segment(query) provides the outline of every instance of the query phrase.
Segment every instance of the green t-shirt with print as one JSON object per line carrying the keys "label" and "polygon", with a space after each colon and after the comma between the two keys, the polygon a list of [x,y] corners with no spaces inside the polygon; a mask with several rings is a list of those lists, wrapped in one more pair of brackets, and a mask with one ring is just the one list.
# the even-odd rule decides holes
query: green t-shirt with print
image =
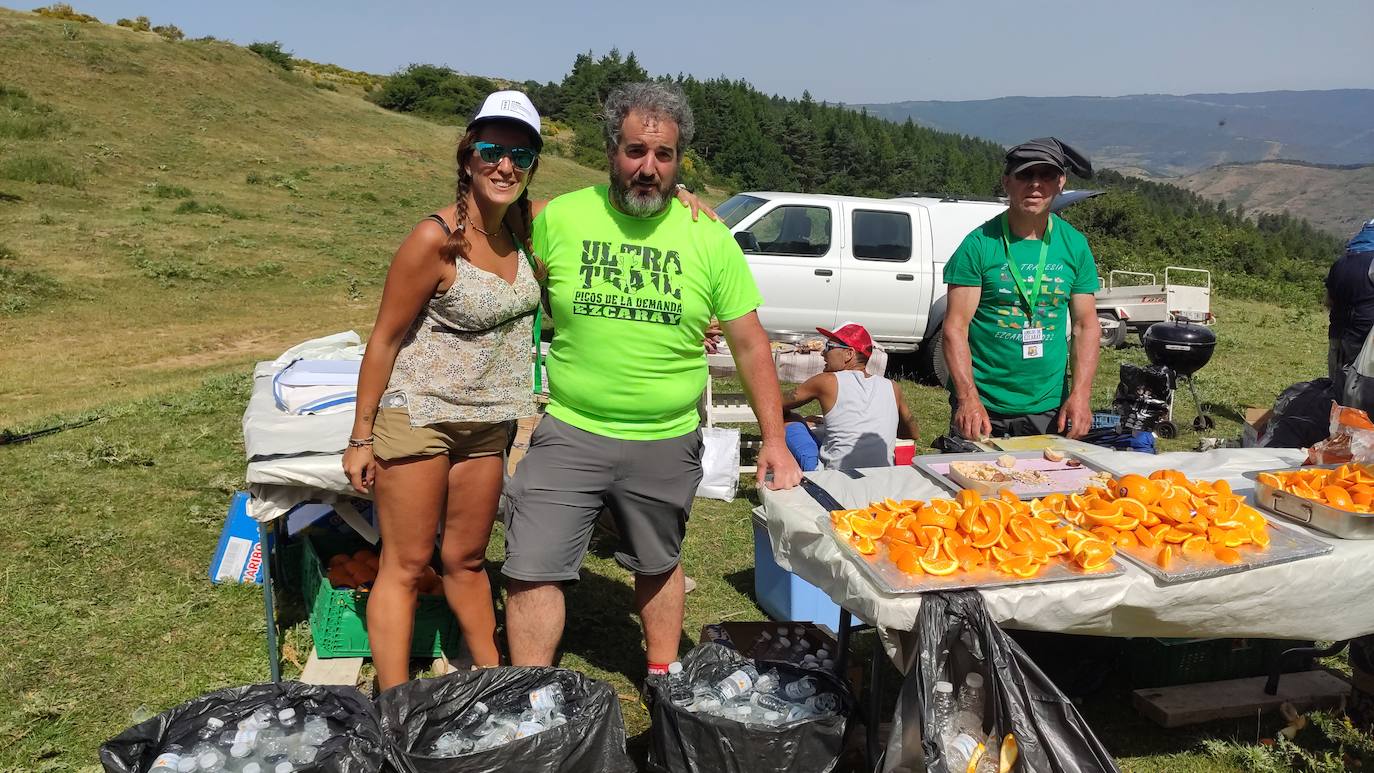
{"label": "green t-shirt with print", "polygon": [[[1083,234],[1054,214],[1041,289],[1036,302],[1035,320],[1043,330],[1043,357],[1023,359],[1022,330],[1027,324],[1025,304],[1010,271],[1003,227],[1004,214],[1000,214],[969,233],[944,267],[944,281],[950,285],[980,287],[981,297],[968,331],[974,379],[984,406],[992,413],[1013,417],[1059,409],[1067,395],[1068,332],[1070,328],[1069,299],[1072,294],[1095,293],[1099,285],[1094,258]],[[1042,239],[1021,239],[1012,234],[1009,246],[1027,290],[1035,279],[1041,251]]]}
{"label": "green t-shirt with print", "polygon": [[637,218],[619,212],[609,203],[607,185],[598,185],[554,198],[533,222],[533,247],[548,267],[547,287],[555,330],[547,362],[550,397],[547,413],[576,427],[603,436],[631,440],[665,439],[691,433],[698,425],[697,405],[709,375],[703,348],[704,332],[712,316],[728,322],[760,307],[762,299],[742,253],[726,226],[703,217],[694,223],[688,209],[673,201],[657,217]]}

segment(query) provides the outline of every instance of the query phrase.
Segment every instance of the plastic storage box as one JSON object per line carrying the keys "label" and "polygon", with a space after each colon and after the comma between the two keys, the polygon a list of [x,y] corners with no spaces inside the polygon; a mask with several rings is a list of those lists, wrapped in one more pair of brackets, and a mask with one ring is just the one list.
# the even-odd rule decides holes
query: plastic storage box
{"label": "plastic storage box", "polygon": [[[1161,687],[1267,675],[1271,664],[1287,649],[1312,646],[1312,642],[1298,640],[1244,639],[1138,638],[1131,640],[1127,649],[1132,686],[1136,688]],[[1284,673],[1310,670],[1314,667],[1310,658],[1301,662],[1294,660],[1285,663]]]}
{"label": "plastic storage box", "polygon": [[819,589],[779,566],[774,559],[769,535],[761,508],[756,508],[753,513],[755,568],[754,590],[757,603],[772,619],[780,621],[808,621],[826,626],[833,630],[839,629],[840,607]]}
{"label": "plastic storage box", "polygon": [[[317,655],[322,658],[371,656],[366,626],[366,606],[370,593],[346,588],[334,589],[328,579],[326,567],[329,557],[342,552],[353,552],[368,545],[360,538],[343,535],[305,535],[302,540],[302,589],[305,605],[309,612],[311,631]],[[421,594],[418,600],[410,654],[417,657],[437,657],[457,648],[461,632],[444,596]]]}

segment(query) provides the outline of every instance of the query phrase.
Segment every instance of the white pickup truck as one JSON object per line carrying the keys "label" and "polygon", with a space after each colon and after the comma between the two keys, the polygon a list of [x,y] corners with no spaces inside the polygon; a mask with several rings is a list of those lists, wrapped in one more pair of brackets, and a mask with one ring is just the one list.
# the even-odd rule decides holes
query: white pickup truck
{"label": "white pickup truck", "polygon": [[1002,202],[916,197],[885,199],[773,192],[746,192],[728,199],[716,209],[745,253],[765,302],[759,311],[762,324],[774,339],[814,333],[816,326],[831,327],[846,320],[862,324],[889,352],[921,352],[921,370],[943,380],[944,366],[940,332],[945,312],[944,264],[968,233],[1006,208]]}

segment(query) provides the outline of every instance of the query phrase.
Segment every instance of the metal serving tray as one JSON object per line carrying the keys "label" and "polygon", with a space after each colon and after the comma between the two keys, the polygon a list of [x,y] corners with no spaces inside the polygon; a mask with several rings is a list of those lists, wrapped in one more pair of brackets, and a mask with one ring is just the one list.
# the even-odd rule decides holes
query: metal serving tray
{"label": "metal serving tray", "polygon": [[828,515],[817,518],[817,525],[832,538],[842,553],[858,566],[879,591],[894,595],[906,595],[937,591],[948,591],[968,589],[982,589],[1062,581],[1107,578],[1121,575],[1125,571],[1115,559],[1097,570],[1086,571],[1068,562],[1058,560],[1046,567],[1036,577],[1020,578],[1008,575],[987,567],[980,567],[972,572],[961,570],[946,576],[922,575],[909,575],[901,571],[883,552],[869,556],[862,555],[846,540],[836,533]]}
{"label": "metal serving tray", "polygon": [[1067,494],[1080,492],[1089,485],[1092,474],[1102,472],[1118,478],[1118,473],[1079,454],[1066,452],[1066,458],[1076,459],[1082,466],[1070,468],[1062,462],[1050,462],[1044,459],[1042,451],[1015,451],[960,454],[934,454],[915,457],[911,466],[954,495],[965,487],[948,476],[951,462],[964,461],[995,463],[996,459],[1004,455],[1015,457],[1019,461],[1031,462],[1030,468],[1058,472],[1072,469],[1077,474],[1071,477],[1084,481],[1082,486],[1051,485],[1039,488],[1017,482],[1005,484],[993,484],[998,488],[1008,488],[1023,499],[1031,499],[1055,493]]}
{"label": "metal serving tray", "polygon": [[1333,550],[1333,546],[1310,535],[1298,527],[1279,522],[1261,512],[1268,523],[1271,543],[1266,550],[1247,544],[1236,549],[1243,560],[1234,564],[1228,564],[1209,556],[1202,558],[1190,558],[1176,551],[1170,570],[1163,570],[1155,560],[1159,548],[1126,547],[1116,546],[1117,556],[1126,558],[1152,576],[1161,584],[1170,585],[1206,579],[1299,560],[1329,553]]}
{"label": "metal serving tray", "polygon": [[[1302,497],[1259,482],[1258,477],[1261,472],[1276,474],[1286,473],[1301,469],[1314,469],[1310,467],[1294,467],[1246,473],[1245,477],[1255,480],[1255,500],[1257,505],[1266,510],[1335,537],[1354,540],[1374,539],[1374,514],[1359,513],[1342,509]],[[1314,466],[1321,469],[1335,469],[1340,464]]]}

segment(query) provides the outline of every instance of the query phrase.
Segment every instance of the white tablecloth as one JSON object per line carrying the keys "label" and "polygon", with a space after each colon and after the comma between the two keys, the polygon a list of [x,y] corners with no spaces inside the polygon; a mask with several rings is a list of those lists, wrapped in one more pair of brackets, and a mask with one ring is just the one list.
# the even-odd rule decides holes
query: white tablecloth
{"label": "white tablecloth", "polygon": [[[1326,555],[1194,582],[1165,586],[1124,558],[1125,573],[1116,577],[1025,585],[981,591],[990,614],[1004,627],[1091,635],[1186,637],[1245,637],[1342,640],[1374,632],[1374,541],[1340,540],[1306,530],[1335,547]],[[920,605],[920,595],[893,596],[879,591],[841,551],[816,520],[826,512],[806,492],[800,488],[762,493],[775,558],[779,565],[820,588],[836,603],[889,634],[913,630]],[[1120,473],[1144,473],[1171,467],[1201,480],[1227,479],[1235,489],[1254,487],[1244,472],[1297,465],[1305,455],[1292,449],[1224,449],[1210,452],[1151,455],[1104,450],[1092,460]],[[847,507],[857,507],[885,497],[922,499],[949,495],[909,466],[863,470],[863,477],[855,480],[840,472],[824,471],[807,474]],[[890,652],[897,657],[895,637],[885,636]]]}

